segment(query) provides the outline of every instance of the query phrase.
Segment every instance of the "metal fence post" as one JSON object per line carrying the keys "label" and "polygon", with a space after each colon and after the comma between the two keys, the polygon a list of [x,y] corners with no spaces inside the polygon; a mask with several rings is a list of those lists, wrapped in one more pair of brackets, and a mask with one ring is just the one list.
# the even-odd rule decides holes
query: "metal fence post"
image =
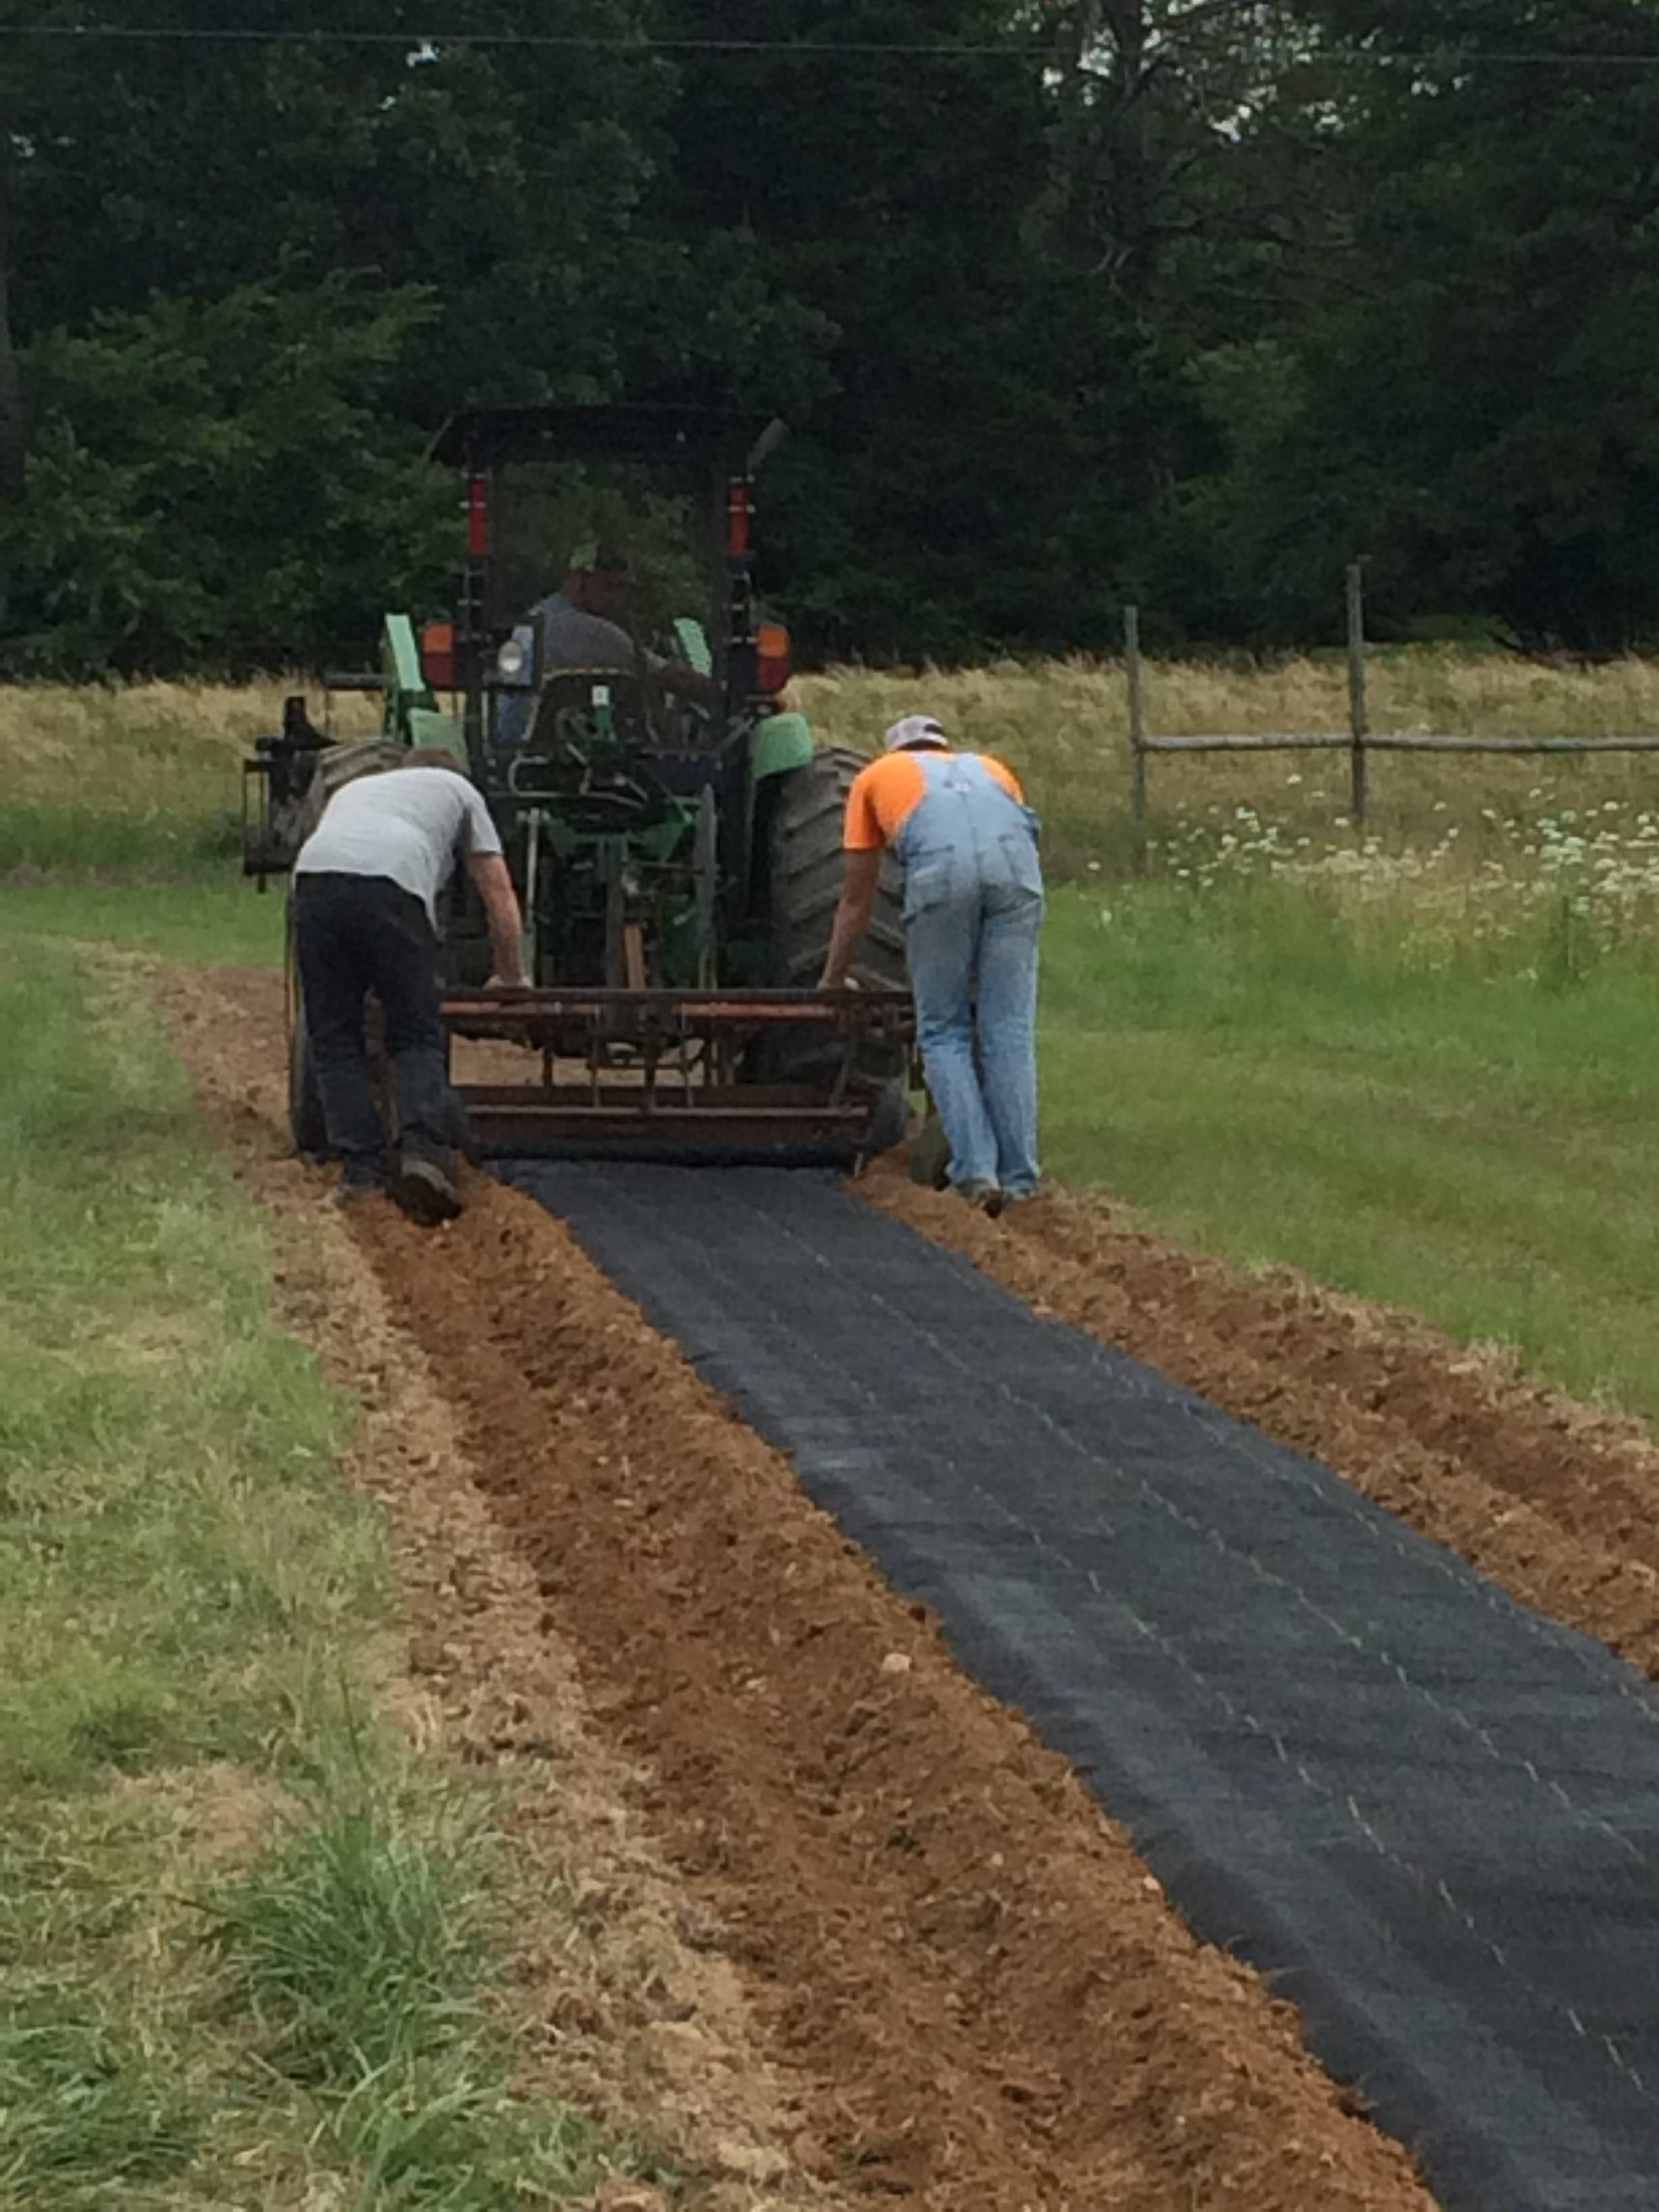
{"label": "metal fence post", "polygon": [[1124,643],[1128,694],[1129,736],[1132,757],[1132,796],[1135,866],[1138,872],[1145,874],[1147,862],[1147,780],[1146,735],[1138,605],[1126,605],[1123,610]]}
{"label": "metal fence post", "polygon": [[1357,560],[1350,563],[1346,574],[1348,675],[1351,738],[1351,815],[1356,824],[1363,827],[1367,818],[1369,793],[1366,741],[1368,737],[1363,563]]}

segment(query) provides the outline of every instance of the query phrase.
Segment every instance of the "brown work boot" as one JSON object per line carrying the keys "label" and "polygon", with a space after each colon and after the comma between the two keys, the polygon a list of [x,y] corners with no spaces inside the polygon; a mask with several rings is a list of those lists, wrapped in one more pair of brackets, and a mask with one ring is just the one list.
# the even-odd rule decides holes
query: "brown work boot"
{"label": "brown work boot", "polygon": [[401,1155],[392,1191],[403,1210],[422,1225],[434,1226],[459,1216],[465,1205],[449,1160],[425,1152],[405,1150]]}

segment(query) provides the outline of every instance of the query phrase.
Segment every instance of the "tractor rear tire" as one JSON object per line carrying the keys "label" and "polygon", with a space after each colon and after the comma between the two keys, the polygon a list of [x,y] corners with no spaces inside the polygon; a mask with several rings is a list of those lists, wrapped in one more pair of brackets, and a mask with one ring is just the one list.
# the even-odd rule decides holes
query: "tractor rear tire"
{"label": "tractor rear tire", "polygon": [[[774,982],[781,987],[811,988],[817,984],[828,949],[843,877],[843,830],[848,793],[866,759],[847,748],[824,748],[809,762],[780,777],[769,797],[765,849]],[[902,878],[896,863],[884,860],[874,921],[854,962],[852,975],[864,988],[904,988],[908,981],[903,929]]]}
{"label": "tractor rear tire", "polygon": [[[763,845],[772,982],[780,988],[816,988],[827,955],[844,874],[842,840],[848,792],[866,761],[847,748],[827,748],[780,778],[768,798]],[[903,989],[908,983],[902,915],[902,875],[889,859],[883,865],[874,918],[853,963],[852,978],[864,988]],[[908,1116],[908,1048],[899,1045],[864,1047],[853,1068],[853,1086],[872,1101],[872,1150],[884,1150],[902,1140]],[[832,1085],[842,1070],[842,1048],[799,1038],[772,1041],[764,1055],[764,1079],[775,1082]]]}
{"label": "tractor rear tire", "polygon": [[881,1084],[874,1095],[866,1149],[868,1156],[877,1157],[903,1144],[913,1116],[907,1075],[896,1075]]}

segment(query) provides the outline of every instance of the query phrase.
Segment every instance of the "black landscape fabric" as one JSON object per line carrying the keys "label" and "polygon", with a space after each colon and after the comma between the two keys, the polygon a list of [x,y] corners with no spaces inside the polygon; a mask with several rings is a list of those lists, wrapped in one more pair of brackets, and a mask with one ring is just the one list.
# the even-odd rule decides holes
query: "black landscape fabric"
{"label": "black landscape fabric", "polygon": [[1301,2011],[1311,2048],[1417,2155],[1447,2212],[1632,2212],[1659,2203],[1659,1696],[1599,1644],[1546,1620],[1308,1461],[1076,1330],[1041,1319],[959,1258],[852,1198],[830,1177],[774,1170],[537,1164],[505,1171],[571,1226],[591,1254],[764,1438],[793,1455],[805,1485],[902,1591],[935,1607],[961,1664],[988,1690],[1022,1710],[1121,1822],[1194,1931],[1252,1961]]}

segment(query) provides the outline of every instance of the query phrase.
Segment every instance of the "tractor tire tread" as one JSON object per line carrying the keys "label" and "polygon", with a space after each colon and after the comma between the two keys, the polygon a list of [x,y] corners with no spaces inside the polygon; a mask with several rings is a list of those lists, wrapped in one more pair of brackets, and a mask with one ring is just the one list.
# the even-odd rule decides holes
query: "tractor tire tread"
{"label": "tractor tire tread", "polygon": [[[850,749],[830,746],[781,779],[767,824],[767,879],[774,980],[781,986],[805,988],[815,987],[827,953],[844,873],[842,836],[848,792],[866,761]],[[854,963],[854,979],[866,988],[905,988],[908,981],[902,911],[902,880],[896,865],[884,864],[875,918]],[[835,1068],[796,1047],[778,1073],[799,1080],[834,1074]],[[861,1072],[860,1080],[876,1087],[902,1077],[903,1067],[884,1062]]]}

